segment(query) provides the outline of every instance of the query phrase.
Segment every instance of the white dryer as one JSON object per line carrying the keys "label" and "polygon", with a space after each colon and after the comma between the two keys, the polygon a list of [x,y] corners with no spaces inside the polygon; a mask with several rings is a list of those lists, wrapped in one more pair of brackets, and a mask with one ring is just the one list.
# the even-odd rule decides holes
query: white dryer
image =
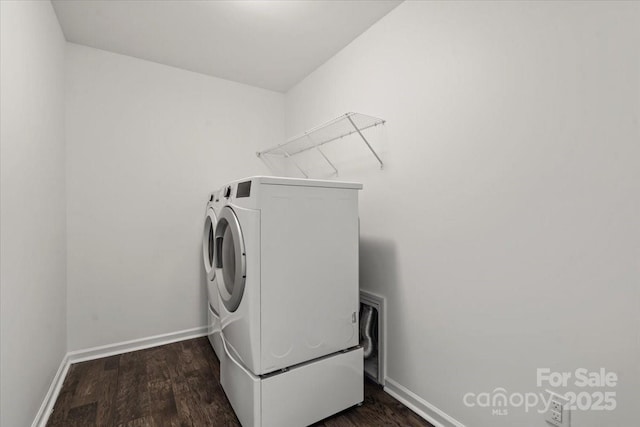
{"label": "white dryer", "polygon": [[218,214],[214,235],[214,263],[220,299],[220,312],[224,358],[221,362],[221,383],[242,425],[246,427],[293,426],[307,425],[361,402],[363,398],[363,371],[362,350],[358,345],[359,290],[358,285],[358,194],[361,184],[329,181],[268,177],[252,177],[229,184],[221,190],[220,199],[224,202]]}
{"label": "white dryer", "polygon": [[210,194],[207,204],[205,216],[205,220],[202,243],[203,262],[206,274],[207,293],[208,333],[209,341],[219,359],[223,353],[219,309],[219,296],[216,278],[216,271],[213,264],[214,252],[214,236],[217,219],[221,204],[218,191]]}

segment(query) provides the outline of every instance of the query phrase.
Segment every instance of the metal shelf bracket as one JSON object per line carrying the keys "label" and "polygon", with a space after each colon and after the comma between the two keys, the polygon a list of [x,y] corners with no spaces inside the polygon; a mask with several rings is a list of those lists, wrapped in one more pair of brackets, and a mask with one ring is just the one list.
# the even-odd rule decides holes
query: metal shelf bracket
{"label": "metal shelf bracket", "polygon": [[269,156],[281,157],[291,161],[294,166],[304,177],[309,178],[309,173],[303,169],[299,163],[295,161],[295,156],[313,149],[316,150],[337,176],[339,170],[320,147],[327,144],[355,134],[359,136],[380,165],[381,170],[384,166],[383,161],[363,133],[367,129],[385,124],[385,120],[379,118],[358,113],[350,112],[329,121],[283,143],[265,150],[256,153],[270,169],[274,169],[272,163],[268,161]]}

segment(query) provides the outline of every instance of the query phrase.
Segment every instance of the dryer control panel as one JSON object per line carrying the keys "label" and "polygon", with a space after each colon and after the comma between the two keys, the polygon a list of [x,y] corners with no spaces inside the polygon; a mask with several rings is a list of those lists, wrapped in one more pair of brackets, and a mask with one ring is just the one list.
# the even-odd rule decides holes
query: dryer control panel
{"label": "dryer control panel", "polygon": [[244,182],[238,183],[236,193],[236,198],[250,197],[251,183],[251,181],[246,181]]}

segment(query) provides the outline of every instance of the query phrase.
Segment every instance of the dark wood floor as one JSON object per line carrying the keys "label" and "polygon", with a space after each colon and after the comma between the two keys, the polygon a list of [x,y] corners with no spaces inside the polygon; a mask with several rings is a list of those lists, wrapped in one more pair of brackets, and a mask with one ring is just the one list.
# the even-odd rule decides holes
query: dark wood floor
{"label": "dark wood floor", "polygon": [[[47,425],[51,427],[94,426],[240,426],[219,382],[219,363],[206,337],[204,337],[72,365],[70,368]],[[349,409],[317,423],[315,427],[328,426],[432,426],[383,391],[375,384],[367,382],[365,386],[365,401],[363,406]]]}

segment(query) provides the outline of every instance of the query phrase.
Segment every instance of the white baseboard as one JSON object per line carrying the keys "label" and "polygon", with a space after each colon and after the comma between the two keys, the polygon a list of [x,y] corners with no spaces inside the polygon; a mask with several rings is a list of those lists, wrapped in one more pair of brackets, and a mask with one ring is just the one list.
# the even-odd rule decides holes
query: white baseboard
{"label": "white baseboard", "polygon": [[387,377],[385,381],[384,391],[392,396],[426,420],[437,427],[465,427],[463,424],[436,407],[397,382]]}
{"label": "white baseboard", "polygon": [[32,427],[45,427],[59,394],[68,371],[71,364],[115,355],[154,347],[176,342],[195,338],[207,335],[208,330],[208,326],[201,326],[195,328],[122,342],[80,350],[69,352],[65,355],[55,376],[40,408],[32,424]]}
{"label": "white baseboard", "polygon": [[144,349],[199,337],[207,335],[208,326],[201,326],[195,328],[132,340],[101,346],[85,349],[72,351],[67,354],[70,364],[91,360]]}
{"label": "white baseboard", "polygon": [[32,424],[32,427],[45,427],[49,417],[53,409],[54,404],[59,394],[70,365],[68,355],[67,353],[63,358],[42,403]]}

